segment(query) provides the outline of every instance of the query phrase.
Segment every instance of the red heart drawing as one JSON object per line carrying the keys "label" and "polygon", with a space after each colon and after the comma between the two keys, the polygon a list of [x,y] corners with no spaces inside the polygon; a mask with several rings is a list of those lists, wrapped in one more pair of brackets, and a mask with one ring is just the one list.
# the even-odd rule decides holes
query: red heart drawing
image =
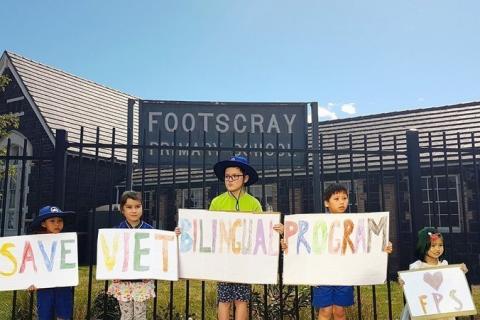
{"label": "red heart drawing", "polygon": [[432,274],[428,272],[425,273],[423,277],[423,280],[433,288],[438,291],[438,290],[441,285],[443,281],[443,274],[439,271]]}

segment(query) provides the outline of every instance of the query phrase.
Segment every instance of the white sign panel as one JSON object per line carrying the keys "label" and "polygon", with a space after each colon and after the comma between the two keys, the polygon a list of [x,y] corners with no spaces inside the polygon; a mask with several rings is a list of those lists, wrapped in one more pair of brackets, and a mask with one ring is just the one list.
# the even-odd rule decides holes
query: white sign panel
{"label": "white sign panel", "polygon": [[349,214],[302,214],[285,216],[284,231],[285,240],[288,245],[288,250],[284,255],[283,278],[285,284],[324,285],[359,285],[380,284],[385,282],[386,278],[388,255],[384,250],[388,242],[389,222],[389,215],[387,211],[377,213]]}
{"label": "white sign panel", "polygon": [[280,214],[258,214],[223,212],[215,212],[204,210],[179,209],[179,223],[182,233],[179,239],[180,271],[180,278],[213,280],[240,283],[261,284],[277,284],[279,246],[279,234],[273,230],[273,226],[280,222]]}
{"label": "white sign panel", "polygon": [[174,232],[152,229],[100,229],[97,242],[97,259],[96,278],[100,280],[111,279],[145,279],[178,280],[178,261],[177,240]]}
{"label": "white sign panel", "polygon": [[472,315],[477,314],[465,275],[459,265],[451,265],[425,269],[404,271],[399,272],[399,276],[404,282],[404,291],[410,311],[410,315],[412,319],[434,319]]}
{"label": "white sign panel", "polygon": [[0,291],[17,290],[22,290],[26,289],[32,285],[38,288],[43,288],[73,286],[79,285],[78,270],[77,237],[77,233],[61,233],[57,234],[49,234],[7,237],[0,238]]}

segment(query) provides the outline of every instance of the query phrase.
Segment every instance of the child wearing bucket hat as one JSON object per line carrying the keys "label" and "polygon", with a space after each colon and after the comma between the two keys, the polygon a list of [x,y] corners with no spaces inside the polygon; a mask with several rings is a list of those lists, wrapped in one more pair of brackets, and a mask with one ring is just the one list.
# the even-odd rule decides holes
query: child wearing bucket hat
{"label": "child wearing bucket hat", "polygon": [[[249,165],[248,161],[245,157],[239,156],[234,156],[229,159],[219,162],[214,165],[214,172],[218,179],[224,182],[227,191],[219,195],[212,200],[209,209],[211,211],[220,211],[250,213],[262,213],[262,207],[259,201],[247,192],[246,187],[255,183],[258,179],[258,175],[255,169]],[[219,282],[217,286],[217,293],[218,307],[217,312],[219,320],[226,320],[230,319],[230,310],[232,303],[235,305],[235,320],[243,320],[248,318],[248,305],[251,295],[251,285],[239,283]],[[283,231],[283,224],[276,224],[272,228],[281,234]],[[177,226],[174,231],[178,237],[181,233],[181,229]]]}
{"label": "child wearing bucket hat", "polygon": [[[60,287],[37,289],[32,285],[28,290],[31,291],[37,291],[37,304],[38,318],[39,320],[62,319],[72,319],[73,313],[73,287]],[[62,232],[64,225],[64,219],[71,216],[74,213],[70,211],[63,211],[59,208],[54,206],[46,206],[41,208],[38,215],[33,221],[30,226],[31,233],[37,233],[56,234]]]}
{"label": "child wearing bucket hat", "polygon": [[[243,212],[262,213],[262,208],[260,202],[246,191],[246,187],[255,183],[258,179],[258,175],[254,168],[250,166],[247,159],[241,156],[234,156],[229,159],[219,162],[214,165],[214,171],[219,180],[224,181],[227,191],[219,195],[213,199],[208,210],[215,211],[222,211]],[[230,307],[233,302],[235,305],[235,319],[248,319],[248,302],[251,296],[251,285],[247,284],[235,283],[219,282],[217,286],[218,314],[218,319],[230,319]]]}

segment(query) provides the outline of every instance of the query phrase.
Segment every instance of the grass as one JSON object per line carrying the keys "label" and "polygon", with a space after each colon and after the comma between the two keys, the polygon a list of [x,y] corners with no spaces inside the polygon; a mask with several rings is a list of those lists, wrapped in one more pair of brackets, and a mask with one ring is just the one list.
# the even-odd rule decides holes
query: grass
{"label": "grass", "polygon": [[[375,290],[377,319],[388,319],[388,292],[386,284],[374,287],[366,286],[360,288],[362,320],[374,319],[373,289]],[[87,310],[89,271],[88,267],[80,267],[80,284],[75,289],[74,319],[86,319]],[[201,291],[201,281],[193,280],[188,282],[189,288],[189,314],[192,320],[201,319],[202,296]],[[186,301],[186,291],[187,281],[172,282],[173,292],[174,319],[185,319]],[[168,319],[168,309],[170,298],[171,282],[158,281],[157,294],[157,313],[158,319]],[[215,282],[205,282],[205,319],[216,319],[216,287]],[[397,283],[391,282],[391,307],[393,319],[398,319],[403,307],[403,298],[401,288]],[[18,291],[16,307],[17,319],[28,319],[30,294],[25,291]],[[13,292],[0,292],[0,319],[11,319]],[[92,279],[92,290],[91,301],[92,305],[97,294],[103,291],[105,287],[105,282]],[[355,292],[356,304],[347,310],[348,319],[357,319],[358,301]],[[310,319],[311,308],[307,306],[299,309],[300,319]],[[473,295],[476,306],[480,306],[480,286],[474,286]],[[148,319],[153,319],[153,301],[148,304]],[[263,286],[254,286],[253,290],[260,293],[260,297],[263,302]],[[269,305],[269,310],[273,309],[275,301],[271,301]],[[299,291],[303,289],[308,291],[308,288],[300,287]],[[294,300],[291,295],[289,301]],[[311,304],[306,300],[306,305]]]}

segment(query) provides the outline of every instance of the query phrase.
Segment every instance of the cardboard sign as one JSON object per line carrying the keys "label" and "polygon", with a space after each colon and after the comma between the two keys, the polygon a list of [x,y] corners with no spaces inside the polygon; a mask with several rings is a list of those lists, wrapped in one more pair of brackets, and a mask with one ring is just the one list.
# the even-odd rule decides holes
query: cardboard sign
{"label": "cardboard sign", "polygon": [[174,232],[152,229],[100,229],[97,242],[97,259],[96,278],[100,280],[113,279],[145,279],[178,280],[178,261],[177,240]]}
{"label": "cardboard sign", "polygon": [[460,316],[474,315],[477,313],[465,275],[459,265],[449,265],[423,269],[404,271],[399,271],[399,277],[405,282],[403,287],[410,312],[411,319],[435,319]]}
{"label": "cardboard sign", "polygon": [[273,284],[277,283],[279,247],[279,234],[273,230],[273,226],[280,222],[280,214],[256,214],[224,212],[215,212],[203,210],[179,209],[179,223],[182,233],[179,239],[180,265],[180,278],[213,280],[240,283],[261,284]]}
{"label": "cardboard sign", "polygon": [[380,284],[385,282],[386,277],[388,254],[383,251],[388,242],[389,222],[388,212],[378,213],[346,214],[302,214],[285,216],[284,235],[289,250],[284,254],[284,265],[283,276],[284,284],[321,285],[359,285]]}
{"label": "cardboard sign", "polygon": [[73,286],[79,285],[78,270],[77,237],[77,233],[61,233],[57,234],[49,234],[7,237],[0,238],[0,291],[17,290],[22,290],[26,289],[32,285],[38,288],[43,288]]}

